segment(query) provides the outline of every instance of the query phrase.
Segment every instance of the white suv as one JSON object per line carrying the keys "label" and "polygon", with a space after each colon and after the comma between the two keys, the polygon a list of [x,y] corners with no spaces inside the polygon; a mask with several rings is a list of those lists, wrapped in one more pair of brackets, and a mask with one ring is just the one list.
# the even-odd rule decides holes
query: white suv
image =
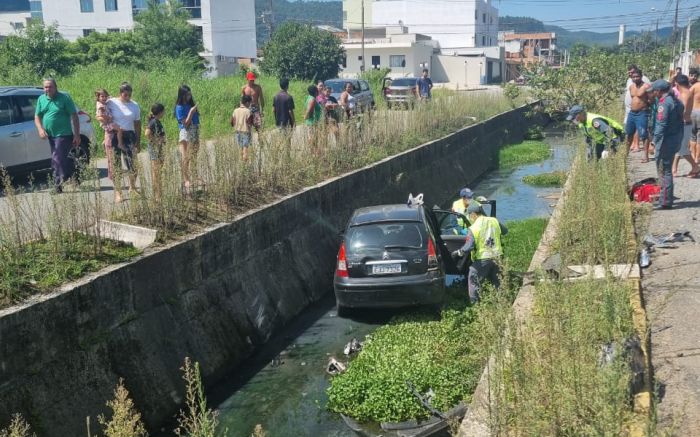
{"label": "white suv", "polygon": [[[4,167],[12,174],[23,174],[36,170],[51,168],[51,158],[50,147],[47,140],[39,138],[34,122],[34,117],[37,100],[44,92],[42,88],[24,87],[0,87],[0,166]],[[81,147],[87,152],[95,138],[90,115],[78,109],[82,142]]]}

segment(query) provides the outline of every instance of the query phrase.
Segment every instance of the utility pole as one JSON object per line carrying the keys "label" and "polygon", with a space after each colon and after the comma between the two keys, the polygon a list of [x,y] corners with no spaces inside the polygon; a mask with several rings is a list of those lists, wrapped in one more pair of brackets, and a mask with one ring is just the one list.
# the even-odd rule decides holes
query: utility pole
{"label": "utility pole", "polygon": [[361,13],[362,17],[361,24],[362,27],[361,32],[361,55],[362,59],[361,68],[361,72],[365,72],[365,17],[364,0],[362,0],[361,5]]}
{"label": "utility pole", "polygon": [[673,30],[672,36],[673,56],[673,62],[675,62],[675,56],[677,37],[677,28],[678,16],[679,4],[679,0],[676,0],[676,1]]}
{"label": "utility pole", "polygon": [[269,27],[270,37],[271,37],[274,30],[274,19],[273,4],[273,0],[270,0],[269,2],[270,18],[269,23]]}
{"label": "utility pole", "polygon": [[693,19],[689,18],[688,23],[686,34],[685,48],[685,52],[689,52],[689,44],[691,33],[692,20]]}

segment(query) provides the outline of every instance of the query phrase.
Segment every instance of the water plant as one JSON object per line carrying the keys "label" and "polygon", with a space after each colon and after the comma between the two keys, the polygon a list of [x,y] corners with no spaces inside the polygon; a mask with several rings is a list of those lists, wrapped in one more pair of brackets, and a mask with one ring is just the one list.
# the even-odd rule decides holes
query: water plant
{"label": "water plant", "polygon": [[551,150],[548,144],[542,141],[527,140],[520,143],[508,145],[500,149],[498,157],[498,166],[503,169],[514,168],[518,166],[543,161],[551,155]]}
{"label": "water plant", "polygon": [[522,178],[523,182],[529,185],[540,187],[562,187],[566,180],[567,176],[566,172],[560,171],[555,171],[553,172],[542,173],[531,175],[527,175]]}

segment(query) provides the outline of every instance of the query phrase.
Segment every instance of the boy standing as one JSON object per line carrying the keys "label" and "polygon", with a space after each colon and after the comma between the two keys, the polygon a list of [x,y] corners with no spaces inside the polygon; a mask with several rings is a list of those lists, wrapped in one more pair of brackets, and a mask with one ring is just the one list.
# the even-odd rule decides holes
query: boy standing
{"label": "boy standing", "polygon": [[242,151],[242,159],[247,162],[248,159],[248,150],[251,140],[251,127],[253,124],[253,115],[250,108],[252,100],[251,96],[247,95],[242,95],[240,102],[240,106],[234,110],[231,119],[231,126],[234,127],[236,134],[236,140]]}

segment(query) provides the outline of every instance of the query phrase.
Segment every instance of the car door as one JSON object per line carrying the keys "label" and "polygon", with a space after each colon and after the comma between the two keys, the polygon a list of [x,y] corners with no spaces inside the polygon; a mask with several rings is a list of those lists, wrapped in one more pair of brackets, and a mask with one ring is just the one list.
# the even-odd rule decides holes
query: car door
{"label": "car door", "polygon": [[18,125],[22,129],[24,136],[28,163],[36,163],[45,162],[49,165],[51,158],[50,147],[47,140],[40,138],[34,123],[34,116],[39,94],[27,93],[13,96],[15,106],[17,107],[19,116]]}
{"label": "car door", "polygon": [[367,109],[371,108],[372,96],[370,88],[368,83],[364,80],[360,80],[360,86],[362,101],[363,108]]}
{"label": "car door", "polygon": [[24,145],[24,135],[22,130],[17,121],[17,112],[10,96],[2,96],[0,99],[0,164],[4,167],[11,167],[21,165],[26,163],[27,159],[26,151]]}
{"label": "car door", "polygon": [[458,275],[465,273],[468,263],[456,263],[450,254],[463,246],[465,242],[466,236],[458,232],[457,218],[467,219],[464,215],[450,211],[446,211],[437,209],[426,209],[426,216],[432,232],[436,239],[439,250],[445,266],[446,273]]}

